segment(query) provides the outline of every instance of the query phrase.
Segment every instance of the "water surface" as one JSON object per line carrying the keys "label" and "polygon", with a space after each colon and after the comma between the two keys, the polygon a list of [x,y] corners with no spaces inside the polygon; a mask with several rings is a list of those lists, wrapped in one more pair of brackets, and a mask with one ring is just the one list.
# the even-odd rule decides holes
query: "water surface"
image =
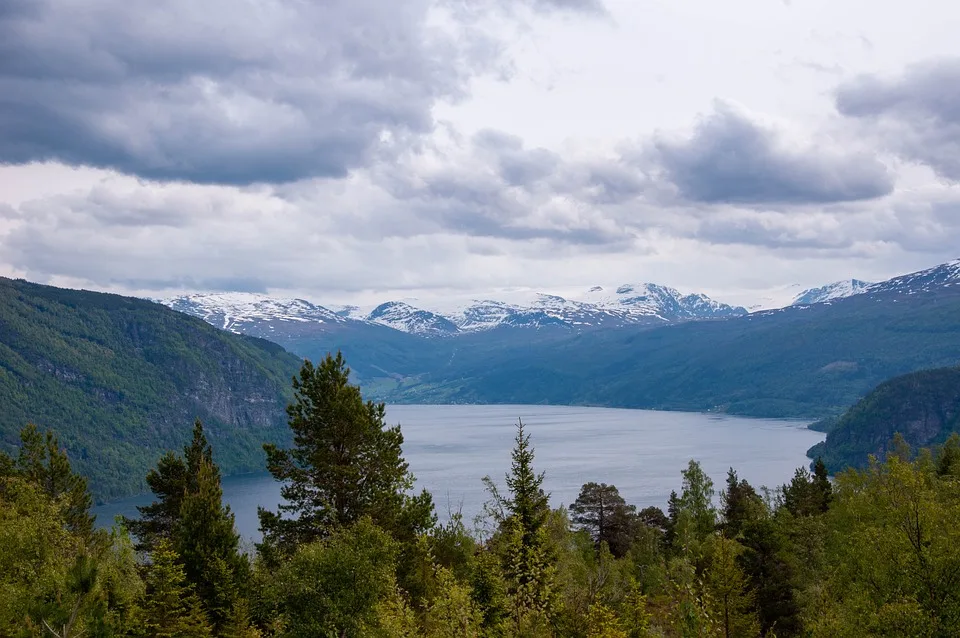
{"label": "water surface", "polygon": [[[623,498],[639,507],[654,505],[664,508],[671,489],[680,491],[682,470],[690,459],[697,459],[721,490],[729,466],[756,487],[774,487],[789,480],[796,468],[809,463],[805,451],[826,435],[806,429],[806,422],[745,418],[695,413],[552,406],[395,405],[387,408],[388,422],[401,424],[405,440],[403,450],[420,487],[432,492],[439,516],[446,519],[447,511],[461,509],[468,520],[481,511],[486,495],[480,478],[488,474],[502,486],[504,473],[509,469],[517,418],[522,418],[535,449],[535,469],[546,472],[545,489],[551,493],[551,506],[567,505],[575,499],[582,484],[591,481],[617,485]],[[247,541],[259,540],[257,505],[273,508],[280,502],[280,486],[266,473],[230,477],[223,480],[224,498],[236,514],[238,530]],[[116,514],[135,516],[136,506],[151,502],[151,495],[142,495],[94,508],[100,525],[109,525]]]}

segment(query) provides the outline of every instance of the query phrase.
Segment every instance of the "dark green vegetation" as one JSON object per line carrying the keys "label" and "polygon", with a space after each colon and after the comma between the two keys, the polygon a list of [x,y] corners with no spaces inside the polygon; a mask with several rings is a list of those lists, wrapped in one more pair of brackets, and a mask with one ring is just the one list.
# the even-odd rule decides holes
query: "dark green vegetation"
{"label": "dark green vegetation", "polygon": [[810,455],[820,455],[831,470],[839,470],[849,466],[864,467],[868,465],[870,455],[881,457],[887,450],[888,444],[897,433],[912,446],[927,447],[944,443],[952,433],[960,431],[960,366],[916,372],[900,376],[884,382],[858,402],[832,425],[824,442],[811,448]]}
{"label": "dark green vegetation", "polygon": [[114,295],[61,289],[0,278],[0,449],[12,451],[23,423],[32,422],[55,430],[78,472],[88,477],[93,492],[99,500],[144,491],[143,476],[163,451],[181,443],[182,426],[198,417],[205,422],[226,474],[263,468],[262,441],[285,438],[283,407],[289,395],[289,381],[300,361],[276,345],[263,340],[230,334],[155,303]]}
{"label": "dark green vegetation", "polygon": [[779,417],[836,417],[884,379],[922,369],[958,364],[960,357],[960,286],[942,286],[905,294],[900,289],[860,295],[824,304],[791,308],[717,321],[701,321],[652,328],[640,326],[575,332],[565,328],[501,328],[449,338],[425,338],[375,326],[331,326],[296,324],[275,333],[261,332],[296,354],[317,360],[330,351],[343,350],[366,394],[391,403],[570,404],[696,411],[718,411],[750,416]]}
{"label": "dark green vegetation", "polygon": [[611,485],[587,483],[570,509],[551,509],[530,438],[520,424],[504,488],[487,477],[490,501],[472,531],[459,516],[439,526],[428,494],[413,494],[406,464],[398,450],[403,434],[383,421],[382,405],[364,402],[340,358],[329,357],[317,366],[305,365],[295,383],[295,400],[288,411],[294,436],[290,449],[267,444],[270,471],[289,482],[283,520],[264,511],[265,541],[254,556],[241,554],[231,511],[221,503],[220,472],[204,427],[198,422],[182,454],[166,454],[149,477],[156,499],[130,527],[139,535],[137,549],[123,525],[109,531],[92,529],[89,494],[54,437],[27,426],[16,456],[0,455],[0,636],[70,636],[471,638],[810,637],[816,638],[892,636],[943,638],[960,635],[960,436],[953,436],[941,447],[913,452],[901,439],[884,461],[845,471],[831,483],[821,462],[813,474],[801,467],[788,484],[762,495],[731,469],[721,490],[693,459],[683,471],[666,513],[655,507],[636,512]]}

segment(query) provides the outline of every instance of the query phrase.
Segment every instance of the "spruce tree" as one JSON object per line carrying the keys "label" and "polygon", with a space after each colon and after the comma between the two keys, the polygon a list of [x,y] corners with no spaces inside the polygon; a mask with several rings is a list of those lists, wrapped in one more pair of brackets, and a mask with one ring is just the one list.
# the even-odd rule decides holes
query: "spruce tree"
{"label": "spruce tree", "polygon": [[147,592],[143,623],[148,635],[154,638],[206,638],[212,635],[206,616],[202,609],[200,601],[187,581],[179,558],[167,539],[158,539],[151,556],[151,562],[146,571]]}
{"label": "spruce tree", "polygon": [[746,525],[766,515],[766,507],[762,499],[750,484],[745,480],[738,479],[736,471],[730,468],[728,473],[726,490],[720,495],[723,506],[723,530],[726,536],[733,539],[737,538]]}
{"label": "spruce tree", "polygon": [[555,595],[554,586],[555,558],[549,544],[545,526],[549,513],[548,496],[542,489],[544,473],[536,473],[533,466],[534,454],[529,435],[525,433],[522,421],[518,421],[517,433],[513,450],[511,470],[505,477],[509,496],[501,499],[491,481],[486,480],[495,500],[501,500],[504,517],[500,528],[503,566],[512,602],[514,633],[519,633],[532,624],[544,623],[552,614]]}
{"label": "spruce tree", "polygon": [[[295,444],[290,450],[266,443],[267,468],[276,479],[284,483],[281,493],[285,501],[276,513],[261,509],[259,513],[264,539],[261,549],[268,558],[274,548],[289,554],[298,545],[320,539],[367,516],[380,527],[405,540],[431,527],[434,522],[432,500],[426,491],[415,497],[406,494],[413,486],[413,479],[401,450],[403,439],[399,426],[388,427],[385,422],[385,405],[363,400],[358,387],[349,383],[349,371],[340,352],[335,357],[328,355],[317,367],[305,360],[298,377],[293,379],[294,401],[287,409]],[[292,513],[296,518],[282,517]]]}
{"label": "spruce tree", "polygon": [[222,504],[222,491],[216,466],[207,457],[201,457],[193,491],[188,491],[184,494],[178,519],[173,532],[174,546],[184,565],[187,581],[191,583],[217,634],[235,618],[236,610],[242,605],[243,591],[250,576],[249,562],[239,549],[239,534],[235,531],[234,516],[229,507]]}

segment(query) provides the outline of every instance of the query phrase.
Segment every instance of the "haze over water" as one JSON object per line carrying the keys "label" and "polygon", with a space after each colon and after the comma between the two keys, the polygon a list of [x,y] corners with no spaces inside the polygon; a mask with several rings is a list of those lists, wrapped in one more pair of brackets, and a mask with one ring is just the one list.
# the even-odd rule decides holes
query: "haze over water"
{"label": "haze over water", "polygon": [[[432,493],[440,519],[461,508],[468,523],[480,510],[487,497],[480,479],[489,474],[503,489],[505,472],[509,469],[517,418],[522,418],[535,449],[535,469],[546,472],[545,489],[550,492],[552,507],[571,504],[586,481],[616,484],[625,500],[641,508],[652,504],[664,508],[671,489],[681,491],[681,472],[691,458],[698,460],[720,490],[730,466],[756,487],[774,487],[788,481],[797,467],[810,463],[804,452],[825,435],[806,429],[806,422],[745,418],[695,413],[554,406],[450,405],[428,406],[397,405],[386,408],[389,424],[401,423],[404,439],[404,454],[417,480],[417,489],[426,488]],[[224,478],[224,497],[235,513],[239,531],[246,540],[259,540],[257,505],[273,509],[280,501],[280,486],[266,473]],[[135,506],[150,503],[153,495],[142,495],[95,508],[99,524],[109,525],[116,514],[136,515]]]}

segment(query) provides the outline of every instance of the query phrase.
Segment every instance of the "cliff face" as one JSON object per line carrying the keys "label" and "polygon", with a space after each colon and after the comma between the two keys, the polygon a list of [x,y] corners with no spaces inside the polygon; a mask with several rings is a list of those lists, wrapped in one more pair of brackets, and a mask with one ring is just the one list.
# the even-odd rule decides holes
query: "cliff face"
{"label": "cliff face", "polygon": [[883,456],[895,433],[900,433],[913,448],[926,447],[939,444],[960,427],[960,366],[918,372],[894,378],[880,385],[861,400],[839,419],[836,425],[828,434],[826,441],[811,449],[810,456],[820,455],[833,472],[848,466],[862,467],[867,464],[869,455]]}
{"label": "cliff face", "polygon": [[287,435],[285,408],[290,395],[290,380],[299,367],[299,360],[273,343],[221,331],[197,319],[171,310],[159,304],[115,295],[61,289],[0,278],[0,445],[12,453],[20,427],[29,421],[56,431],[76,468],[87,476],[97,499],[113,498],[144,490],[143,476],[165,450],[179,448],[188,437],[194,418],[203,419],[224,474],[263,470],[262,442],[283,440]]}

